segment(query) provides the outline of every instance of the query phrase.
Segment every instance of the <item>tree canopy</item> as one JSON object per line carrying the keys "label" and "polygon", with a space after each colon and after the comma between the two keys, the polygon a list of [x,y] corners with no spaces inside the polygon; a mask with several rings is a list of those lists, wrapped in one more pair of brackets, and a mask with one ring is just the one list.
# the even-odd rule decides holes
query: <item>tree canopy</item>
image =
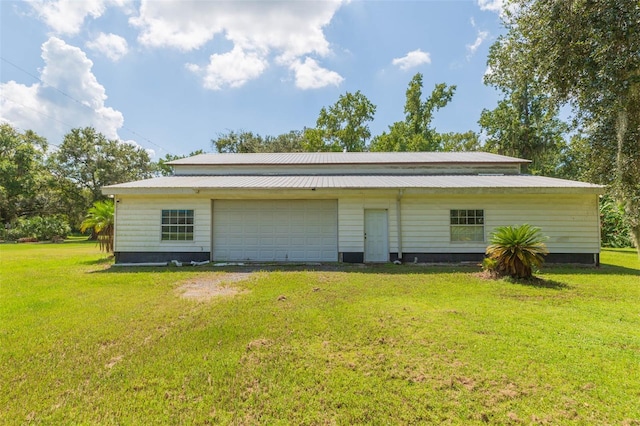
{"label": "tree canopy", "polygon": [[61,193],[60,197],[65,212],[69,217],[70,223],[77,228],[88,208],[95,202],[106,198],[100,190],[103,186],[152,177],[154,169],[149,156],[144,149],[122,141],[110,140],[91,127],[73,129],[65,135],[62,144],[47,158],[47,167],[55,178],[56,186]]}
{"label": "tree canopy", "polygon": [[30,130],[21,133],[8,124],[0,124],[0,222],[9,222],[21,216],[43,213],[47,206],[46,190],[50,176],[43,164],[48,145],[45,139]]}
{"label": "tree canopy", "polygon": [[314,129],[306,129],[303,145],[305,151],[364,151],[371,136],[369,125],[375,115],[376,107],[368,98],[359,91],[352,93],[347,92],[339,97],[336,103],[328,108],[322,107]]}
{"label": "tree canopy", "polygon": [[[443,149],[442,138],[431,124],[435,112],[444,107],[451,101],[457,86],[449,86],[444,83],[436,84],[431,94],[426,100],[422,100],[423,77],[422,73],[416,73],[410,82],[406,91],[406,100],[404,110],[406,120],[397,122],[389,126],[389,132],[384,132],[372,140],[370,151],[439,151]],[[448,137],[449,147],[455,150],[451,143],[457,139]]]}
{"label": "tree canopy", "polygon": [[492,70],[498,78],[511,78],[523,73],[528,74],[536,86],[542,88],[557,105],[568,103],[573,106],[577,123],[592,145],[591,151],[598,157],[595,147],[604,143],[608,153],[615,146],[615,159],[608,167],[614,177],[611,183],[615,194],[625,207],[626,219],[630,227],[636,246],[640,246],[640,3],[634,0],[512,0],[512,6],[506,12],[505,24],[509,32],[497,40],[496,49],[501,50],[500,59]]}
{"label": "tree canopy", "polygon": [[269,135],[264,137],[249,131],[239,130],[241,131],[231,131],[227,133],[219,135],[216,139],[211,140],[212,147],[219,153],[249,153],[272,152],[299,152],[303,151],[303,145],[304,131],[292,131],[274,137]]}

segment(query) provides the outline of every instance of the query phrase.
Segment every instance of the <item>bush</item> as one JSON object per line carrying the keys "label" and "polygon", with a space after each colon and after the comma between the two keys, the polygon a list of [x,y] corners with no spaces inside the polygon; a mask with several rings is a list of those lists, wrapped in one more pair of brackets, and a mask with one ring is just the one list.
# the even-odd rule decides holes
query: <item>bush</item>
{"label": "bush", "polygon": [[34,239],[40,241],[62,239],[66,237],[71,231],[66,219],[63,216],[57,215],[56,216],[34,217],[25,219],[23,218],[18,219],[14,227],[10,228],[8,232],[8,239],[18,241],[33,241]]}
{"label": "bush", "polygon": [[625,215],[623,206],[608,196],[604,196],[601,200],[600,205],[601,239],[601,245],[604,247],[610,247],[617,248],[632,247],[632,243],[629,225],[624,220]]}
{"label": "bush", "polygon": [[514,278],[532,278],[533,269],[541,266],[544,262],[544,256],[549,253],[544,242],[545,238],[542,234],[540,229],[526,224],[519,226],[506,226],[496,228],[491,235],[491,243],[485,251],[490,260],[483,262],[483,267],[493,273],[500,276],[508,275]]}

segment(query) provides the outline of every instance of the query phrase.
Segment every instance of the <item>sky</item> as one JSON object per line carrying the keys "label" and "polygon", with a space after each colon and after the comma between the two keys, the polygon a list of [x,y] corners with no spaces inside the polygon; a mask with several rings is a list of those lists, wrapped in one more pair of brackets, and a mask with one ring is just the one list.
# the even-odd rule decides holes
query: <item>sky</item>
{"label": "sky", "polygon": [[436,113],[433,123],[439,132],[479,131],[478,120],[483,109],[494,109],[501,95],[494,89],[483,84],[488,48],[504,31],[500,18],[502,0],[324,1],[90,0],[0,0],[0,122],[7,122],[21,131],[29,129],[45,137],[54,148],[72,128],[92,126],[109,138],[140,145],[157,160],[167,154],[184,155],[196,150],[213,151],[211,140],[230,131],[250,131],[263,135],[275,135],[314,126],[321,108],[334,104],[342,93],[360,91],[378,108],[370,128],[373,135],[380,134],[396,121],[404,120],[405,91],[414,74],[423,73],[423,98],[427,97],[437,82],[458,86],[451,103]]}

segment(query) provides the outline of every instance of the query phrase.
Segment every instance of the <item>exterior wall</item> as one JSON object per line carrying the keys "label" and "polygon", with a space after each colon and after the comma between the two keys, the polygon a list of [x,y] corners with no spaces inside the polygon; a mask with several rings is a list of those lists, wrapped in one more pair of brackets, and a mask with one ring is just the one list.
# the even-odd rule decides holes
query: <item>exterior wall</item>
{"label": "exterior wall", "polygon": [[[115,249],[117,262],[133,262],[171,260],[209,260],[212,247],[212,199],[338,199],[338,250],[343,261],[352,262],[362,261],[364,250],[364,210],[369,209],[386,209],[388,214],[389,248],[391,260],[396,259],[401,248],[405,261],[412,261],[416,257],[421,261],[453,261],[482,259],[491,232],[496,226],[528,223],[540,227],[548,238],[547,245],[551,253],[548,261],[565,261],[590,262],[600,252],[598,202],[597,195],[538,194],[534,195],[510,194],[485,194],[459,195],[406,193],[401,197],[402,238],[398,239],[397,200],[399,191],[349,191],[345,190],[303,191],[234,191],[230,193],[152,196],[116,196],[116,232]],[[450,242],[450,209],[484,209],[485,229],[485,241],[474,243]],[[161,213],[162,209],[193,209],[195,216],[194,241],[161,241]]]}
{"label": "exterior wall", "polygon": [[338,201],[338,220],[339,252],[364,252],[364,209],[386,209],[388,213],[389,248],[391,252],[397,252],[398,248],[398,242],[396,202],[395,198],[377,198],[365,195],[354,198],[340,198]]}
{"label": "exterior wall", "polygon": [[[204,253],[197,257],[209,259],[211,248],[211,198],[198,198],[172,195],[163,197],[121,196],[116,196],[116,229],[115,250],[116,254],[125,252],[142,253],[154,252],[159,253]],[[161,213],[162,209],[194,209],[194,241],[161,241]],[[182,256],[184,260],[196,260],[194,259],[187,259]],[[179,259],[175,255],[172,259]],[[150,256],[146,261],[151,261]]]}
{"label": "exterior wall", "polygon": [[[445,261],[481,259],[489,240],[490,234],[497,226],[527,224],[539,227],[548,238],[547,245],[551,253],[550,260],[565,261],[593,261],[593,255],[600,252],[598,204],[597,195],[487,195],[404,195],[401,200],[402,230],[401,246],[404,259],[411,261],[416,257],[420,260]],[[354,253],[364,253],[364,209],[377,208],[389,209],[389,245],[392,259],[399,250],[397,229],[396,198],[375,198],[364,196],[354,198],[339,198],[339,253],[348,254],[349,259],[361,259]],[[450,209],[484,209],[485,229],[485,242],[450,242]]]}
{"label": "exterior wall", "polygon": [[[431,196],[423,198],[404,198],[402,204],[403,252],[449,252],[453,253],[468,252],[483,252],[489,240],[489,235],[495,227],[527,223],[541,228],[544,235],[548,236],[547,245],[551,253],[599,253],[600,248],[599,233],[599,220],[596,195],[491,195],[453,196]],[[450,243],[449,219],[450,209],[484,209],[485,229],[485,243]]]}

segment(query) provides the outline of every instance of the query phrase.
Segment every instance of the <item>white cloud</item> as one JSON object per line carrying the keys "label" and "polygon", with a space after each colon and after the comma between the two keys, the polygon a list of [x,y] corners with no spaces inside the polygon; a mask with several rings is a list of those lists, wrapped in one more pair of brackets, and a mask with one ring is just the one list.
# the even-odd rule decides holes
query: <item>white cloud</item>
{"label": "white cloud", "polygon": [[234,88],[244,85],[247,81],[258,77],[268,66],[267,61],[257,53],[253,52],[244,52],[240,47],[235,47],[232,51],[222,54],[214,54],[210,56],[210,62],[206,67],[202,67],[195,64],[187,64],[187,69],[203,76],[203,82],[205,87],[212,90],[219,90],[227,86]]}
{"label": "white cloud", "polygon": [[115,34],[106,34],[101,32],[95,39],[86,43],[85,46],[90,49],[98,52],[115,62],[119,61],[124,56],[128,53],[128,45],[126,39]]}
{"label": "white cloud", "polygon": [[126,7],[130,2],[130,0],[27,0],[40,19],[46,23],[54,32],[59,34],[74,35],[79,33],[86,17],[89,16],[96,18],[100,17],[105,11],[108,6],[115,6]]}
{"label": "white cloud", "polygon": [[331,85],[337,86],[345,79],[336,72],[320,67],[314,59],[307,57],[304,62],[298,60],[291,64],[290,68],[295,72],[295,81],[296,87],[304,90],[309,89],[316,89]]}
{"label": "white cloud", "polygon": [[478,5],[481,10],[494,12],[500,14],[502,13],[505,4],[504,0],[477,0]]}
{"label": "white cloud", "polygon": [[[343,1],[339,0],[323,1],[272,1],[238,2],[166,0],[162,1],[142,0],[139,15],[130,19],[131,24],[141,30],[137,41],[144,45],[157,48],[173,48],[186,51],[202,48],[214,38],[223,36],[233,44],[232,50],[225,53],[213,53],[208,65],[187,64],[188,69],[202,73],[205,87],[215,89],[240,86],[250,79],[257,78],[268,65],[274,54],[276,64],[287,67],[300,66],[300,58],[309,55],[326,56],[331,53],[330,46],[324,35],[324,27],[328,25]],[[240,72],[236,77],[232,72],[222,69],[221,64]]]}
{"label": "white cloud", "polygon": [[467,59],[468,60],[472,57],[487,38],[489,36],[489,32],[487,31],[478,31],[476,39],[473,44],[467,44],[466,47],[468,52]]}
{"label": "white cloud", "polygon": [[155,47],[172,47],[184,50],[192,50],[201,47],[217,35],[222,35],[243,49],[256,49],[263,50],[274,49],[297,57],[312,52],[322,55],[329,53],[329,45],[323,34],[323,27],[329,23],[342,2],[337,0],[317,2],[270,1],[250,2],[213,2],[170,0],[160,1],[142,0],[139,16],[130,19],[131,23],[141,29],[139,39],[142,44]]}
{"label": "white cloud", "polygon": [[392,59],[392,64],[399,67],[400,69],[405,70],[424,64],[430,64],[431,62],[430,54],[427,52],[423,52],[419,49],[407,53],[404,57]]}
{"label": "white cloud", "polygon": [[518,9],[518,5],[512,1],[506,0],[477,0],[477,3],[480,9],[484,11],[488,11],[496,13],[502,18],[506,18],[506,12],[515,13]]}
{"label": "white cloud", "polygon": [[42,44],[42,55],[45,65],[41,72],[41,82],[28,86],[12,81],[0,84],[0,90],[4,96],[0,100],[0,119],[23,129],[30,129],[45,137],[52,143],[58,144],[71,127],[91,126],[111,139],[119,139],[117,131],[123,126],[124,119],[121,112],[104,105],[107,98],[104,88],[97,80],[92,71],[93,64],[81,49],[69,45],[54,36]]}

